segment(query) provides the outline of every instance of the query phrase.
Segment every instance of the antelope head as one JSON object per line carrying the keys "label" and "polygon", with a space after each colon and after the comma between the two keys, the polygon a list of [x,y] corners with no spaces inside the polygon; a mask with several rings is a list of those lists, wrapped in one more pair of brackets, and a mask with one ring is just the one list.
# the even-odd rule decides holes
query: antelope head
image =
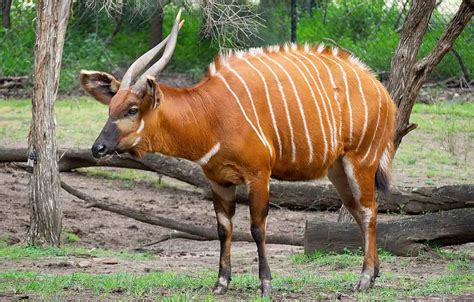
{"label": "antelope head", "polygon": [[[145,125],[145,118],[148,113],[158,109],[163,95],[154,77],[161,72],[169,61],[175,49],[178,33],[184,21],[180,21],[181,9],[177,15],[170,34],[160,43],[136,60],[128,69],[120,82],[113,75],[103,72],[81,70],[80,79],[82,88],[100,102],[109,106],[109,116],[107,121],[91,149],[94,157],[99,158],[112,154],[128,152],[135,154],[144,152],[136,152],[137,146],[141,143]],[[163,56],[146,71],[142,72],[164,46]]]}

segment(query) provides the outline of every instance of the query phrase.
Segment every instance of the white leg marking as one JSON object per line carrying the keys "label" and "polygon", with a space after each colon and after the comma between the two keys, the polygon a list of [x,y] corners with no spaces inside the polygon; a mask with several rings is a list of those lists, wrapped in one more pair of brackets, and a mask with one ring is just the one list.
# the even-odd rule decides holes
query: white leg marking
{"label": "white leg marking", "polygon": [[341,105],[338,98],[337,87],[334,80],[333,75],[328,65],[320,57],[309,52],[308,53],[309,55],[317,59],[325,68],[328,73],[329,78],[333,89],[333,95],[337,105],[339,114],[339,127],[338,132],[339,136],[339,140],[341,140],[342,136],[342,112]]}
{"label": "white leg marking", "polygon": [[254,65],[250,63],[248,59],[244,59],[247,64],[258,74],[262,81],[264,86],[267,102],[269,108],[273,126],[277,139],[278,146],[279,152],[279,158],[281,158],[282,152],[282,145],[275,116],[273,109],[272,103],[271,103],[269,91],[267,83],[263,75]]}
{"label": "white leg marking", "polygon": [[372,216],[372,212],[371,208],[361,206],[362,214],[362,220],[364,236],[364,252],[367,253],[368,249],[368,226],[370,222]]}
{"label": "white leg marking", "polygon": [[[359,92],[361,96],[363,102],[364,108],[364,122],[361,136],[358,145],[357,143],[356,151],[358,150],[364,139],[367,130],[368,118],[368,107],[367,103],[360,78],[357,71],[349,64],[346,65],[349,66],[349,67],[353,72],[356,78],[358,84]],[[342,59],[336,58],[340,61]]]}
{"label": "white leg marking", "polygon": [[260,133],[264,140],[267,147],[268,147],[270,154],[271,157],[272,155],[272,149],[268,141],[265,136],[260,124],[259,118],[255,105],[252,95],[248,86],[244,79],[241,77],[242,76],[229,66],[228,69],[231,72],[237,77],[244,87],[245,90],[249,99],[256,119],[257,126],[260,132]]}
{"label": "white leg marking", "polygon": [[369,154],[372,149],[374,139],[375,139],[379,124],[380,119],[381,103],[381,97],[379,88],[377,84],[374,79],[370,78],[376,88],[377,93],[378,109],[376,125],[374,129],[374,133],[370,142],[369,147],[366,153],[362,159],[361,162],[365,161]]}
{"label": "white leg marking", "polygon": [[264,57],[271,61],[283,71],[287,77],[293,89],[298,105],[304,128],[306,140],[307,142],[309,153],[309,162],[313,162],[313,147],[311,139],[307,125],[307,123],[303,106],[297,90],[293,80],[290,75],[283,67],[280,63],[274,60],[270,57],[268,55],[264,55]]}
{"label": "white leg marking", "polygon": [[131,147],[132,148],[136,146],[141,140],[141,137],[137,137],[133,143]]}
{"label": "white leg marking", "polygon": [[[323,165],[326,161],[328,152],[328,144],[326,136],[326,132],[323,121],[322,116],[321,110],[313,90],[307,78],[302,71],[294,62],[284,55],[282,57],[295,66],[302,76],[306,83],[310,91],[315,106],[317,110],[320,124],[320,130],[321,130],[324,143]],[[306,69],[317,89],[322,102],[324,102],[322,98],[323,98],[321,92],[308,68],[304,64],[303,62],[293,55],[289,54],[292,56],[302,64]],[[327,111],[325,111],[327,123],[329,128],[332,128],[328,116]],[[330,129],[331,135],[333,130]]]}
{"label": "white leg marking", "polygon": [[219,284],[225,287],[229,286],[228,285],[228,281],[223,277],[219,277],[219,281],[218,279]]}
{"label": "white leg marking", "polygon": [[219,142],[213,146],[205,155],[196,161],[195,162],[202,166],[206,165],[209,161],[220,149],[220,142]]}
{"label": "white leg marking", "polygon": [[227,218],[227,217],[224,213],[220,212],[218,213],[217,214],[217,219],[220,225],[221,225],[227,230],[231,225],[231,220]]}
{"label": "white leg marking", "polygon": [[286,96],[283,90],[283,87],[278,77],[268,64],[259,57],[256,57],[261,63],[265,65],[272,75],[277,83],[278,88],[282,97],[282,100],[284,107],[288,123],[290,134],[291,146],[292,158],[292,162],[295,162],[296,158],[296,146],[294,140],[294,132],[293,128],[288,104],[286,98]]}
{"label": "white leg marking", "polygon": [[136,132],[138,134],[142,132],[144,128],[145,125],[144,120],[142,117],[139,127]]}
{"label": "white leg marking", "polygon": [[342,159],[344,170],[348,179],[351,190],[354,198],[357,203],[360,203],[361,194],[360,187],[358,183],[353,170],[353,166],[350,160],[346,155]]}
{"label": "white leg marking", "polygon": [[265,147],[267,147],[266,141],[260,134],[245,112],[245,110],[240,102],[238,97],[236,94],[229,85],[223,76],[219,73],[216,76],[221,80],[232,95],[237,103],[244,117],[248,123],[254,131],[264,146]]}
{"label": "white leg marking", "polygon": [[224,200],[227,201],[231,201],[233,200],[235,196],[235,192],[236,188],[235,186],[226,187],[222,186],[217,183],[213,181],[210,181],[211,187],[214,193],[215,193]]}
{"label": "white leg marking", "polygon": [[[352,108],[350,100],[349,88],[347,79],[347,75],[345,71],[339,63],[333,59],[327,56],[325,56],[325,58],[336,64],[339,68],[342,74],[343,79],[345,87],[346,97],[346,103],[348,108],[349,116],[349,144],[353,143],[352,142],[353,123],[352,112]],[[341,115],[341,119],[343,118]]]}

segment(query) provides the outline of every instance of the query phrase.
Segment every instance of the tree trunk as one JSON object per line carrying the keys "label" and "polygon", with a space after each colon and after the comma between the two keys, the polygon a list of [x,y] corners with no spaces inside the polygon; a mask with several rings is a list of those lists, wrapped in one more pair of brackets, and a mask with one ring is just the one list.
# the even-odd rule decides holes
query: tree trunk
{"label": "tree trunk", "polygon": [[[441,246],[462,244],[474,241],[474,209],[457,209],[397,220],[386,222],[379,222],[377,225],[377,241],[378,247],[382,248],[396,255],[405,256],[415,256],[433,246]],[[305,230],[304,243],[306,254],[311,254],[316,250],[324,250],[336,252],[341,252],[345,249],[356,250],[362,247],[362,239],[359,227],[354,223],[349,224],[329,222],[315,221],[307,221]]]}
{"label": "tree trunk", "polygon": [[32,102],[32,121],[29,138],[30,160],[34,169],[30,182],[30,202],[31,206],[30,225],[28,240],[30,244],[35,245],[47,244],[56,246],[60,245],[60,236],[62,224],[62,204],[59,199],[60,187],[59,173],[57,163],[57,154],[55,136],[54,102],[57,95],[62,54],[66,30],[71,8],[72,0],[53,1],[37,0],[37,16],[33,97]]}
{"label": "tree trunk", "polygon": [[297,1],[295,0],[291,0],[291,42],[296,43],[297,39],[297,20],[298,19],[297,12]]}
{"label": "tree trunk", "polygon": [[2,11],[3,19],[2,21],[4,29],[5,28],[10,28],[11,26],[11,22],[10,13],[12,4],[12,0],[4,0],[3,3]]}
{"label": "tree trunk", "polygon": [[[203,189],[207,191],[208,183],[201,170],[197,165],[186,160],[174,158],[158,154],[147,154],[142,159],[137,159],[125,154],[108,160],[98,160],[94,158],[89,150],[59,150],[59,171],[66,171],[82,167],[101,166],[129,168],[151,171],[177,179]],[[377,199],[379,206],[379,212],[414,214],[421,214],[434,211],[474,207],[474,185],[449,185],[440,187],[402,188],[392,187],[391,192],[386,195],[378,194]],[[271,204],[292,209],[307,210],[338,210],[341,206],[341,202],[334,187],[330,185],[324,185],[311,182],[285,182],[272,180],[270,186],[270,200]],[[27,149],[0,149],[0,162],[23,162],[27,160]],[[247,203],[247,196],[244,187],[239,187],[237,198],[238,203]],[[206,195],[209,199],[211,195]]]}
{"label": "tree trunk", "polygon": [[417,63],[416,58],[429,22],[432,13],[436,4],[435,0],[414,0],[403,25],[398,46],[391,63],[391,68],[389,82],[387,88],[398,107],[397,118],[396,136],[394,142],[397,149],[403,137],[411,131],[415,129],[418,125],[409,123],[409,118],[417,96],[422,86],[434,68],[442,59],[446,53],[450,51],[455,41],[469,22],[473,14],[474,8],[474,0],[463,0],[456,14],[450,22],[446,30],[431,53]]}
{"label": "tree trunk", "polygon": [[151,17],[150,22],[151,26],[150,33],[150,49],[152,48],[162,41],[163,37],[163,8],[161,4],[158,4],[155,12]]}

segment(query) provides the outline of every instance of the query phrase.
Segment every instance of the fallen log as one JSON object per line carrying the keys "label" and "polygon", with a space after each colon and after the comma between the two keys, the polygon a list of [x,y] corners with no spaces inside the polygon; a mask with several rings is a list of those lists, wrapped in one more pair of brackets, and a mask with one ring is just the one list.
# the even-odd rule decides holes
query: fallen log
{"label": "fallen log", "polygon": [[[60,156],[59,163],[59,168],[61,172],[83,167],[103,166],[138,169],[152,171],[177,179],[203,189],[205,197],[209,199],[208,184],[199,166],[187,160],[174,158],[155,153],[146,155],[140,159],[125,154],[107,159],[94,159],[89,150],[67,150],[63,149],[57,151]],[[379,212],[386,212],[412,214],[421,214],[428,212],[461,208],[474,208],[474,185],[450,185],[441,187],[403,188],[392,188],[390,193],[384,195],[378,194]],[[341,206],[341,202],[334,187],[330,184],[324,185],[311,182],[285,182],[272,180],[270,186],[270,199],[272,204],[281,207],[300,210],[338,210]],[[0,162],[22,162],[27,160],[27,149],[0,149]],[[238,189],[237,201],[241,203],[247,203],[247,195],[244,187]]]}
{"label": "fallen log", "polygon": [[[422,252],[427,250],[434,246],[442,246],[462,244],[474,241],[474,209],[458,209],[433,213],[387,222],[379,222],[377,225],[377,239],[378,247],[386,250],[396,255],[405,256],[415,256]],[[311,254],[316,250],[323,250],[335,252],[342,252],[344,249],[355,250],[362,247],[362,240],[359,227],[354,223],[345,223],[323,222],[319,221],[307,221],[305,229],[304,244],[306,254]]]}
{"label": "fallen log", "polygon": [[[194,225],[187,223],[177,221],[173,219],[152,214],[148,212],[125,206],[121,204],[108,201],[102,201],[86,194],[70,186],[64,182],[61,182],[61,187],[72,195],[86,202],[86,203],[75,200],[73,201],[87,207],[93,207],[108,211],[146,223],[156,225],[192,235],[189,239],[204,240],[218,240],[218,237],[216,227],[212,228]],[[278,244],[302,246],[303,244],[303,237],[300,235],[270,235],[272,234],[266,236],[266,242],[270,244]],[[252,236],[248,233],[233,231],[232,241],[241,241],[254,242]]]}

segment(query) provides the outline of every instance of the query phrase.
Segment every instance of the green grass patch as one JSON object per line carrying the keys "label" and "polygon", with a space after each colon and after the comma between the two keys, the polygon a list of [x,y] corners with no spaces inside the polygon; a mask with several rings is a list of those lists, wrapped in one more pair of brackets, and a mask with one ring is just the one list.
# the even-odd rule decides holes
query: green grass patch
{"label": "green grass patch", "polygon": [[[318,250],[312,254],[308,255],[301,253],[294,254],[289,257],[294,262],[298,264],[311,264],[315,266],[322,267],[330,267],[335,269],[339,269],[351,267],[356,266],[360,266],[362,262],[363,256],[362,250],[358,249],[360,250],[353,252],[347,250],[342,253],[329,252]],[[394,256],[388,252],[383,250],[384,249],[379,249],[379,257],[381,261],[386,261],[390,260],[394,258]]]}
{"label": "green grass patch", "polygon": [[150,184],[154,187],[158,189],[170,188],[172,186],[163,180],[161,176],[154,172],[144,171],[132,169],[115,169],[111,170],[107,169],[91,168],[82,168],[77,171],[88,176],[106,178],[104,179],[119,180],[124,181],[133,185],[135,182],[140,181],[145,182]]}
{"label": "green grass patch", "polygon": [[17,261],[24,258],[33,259],[38,259],[48,257],[65,257],[69,256],[90,257],[115,257],[123,259],[142,261],[153,259],[153,255],[149,253],[121,251],[108,250],[104,249],[96,248],[89,249],[84,247],[69,245],[64,245],[61,247],[44,247],[46,248],[20,245],[8,245],[4,242],[0,240],[0,260],[4,260]]}

